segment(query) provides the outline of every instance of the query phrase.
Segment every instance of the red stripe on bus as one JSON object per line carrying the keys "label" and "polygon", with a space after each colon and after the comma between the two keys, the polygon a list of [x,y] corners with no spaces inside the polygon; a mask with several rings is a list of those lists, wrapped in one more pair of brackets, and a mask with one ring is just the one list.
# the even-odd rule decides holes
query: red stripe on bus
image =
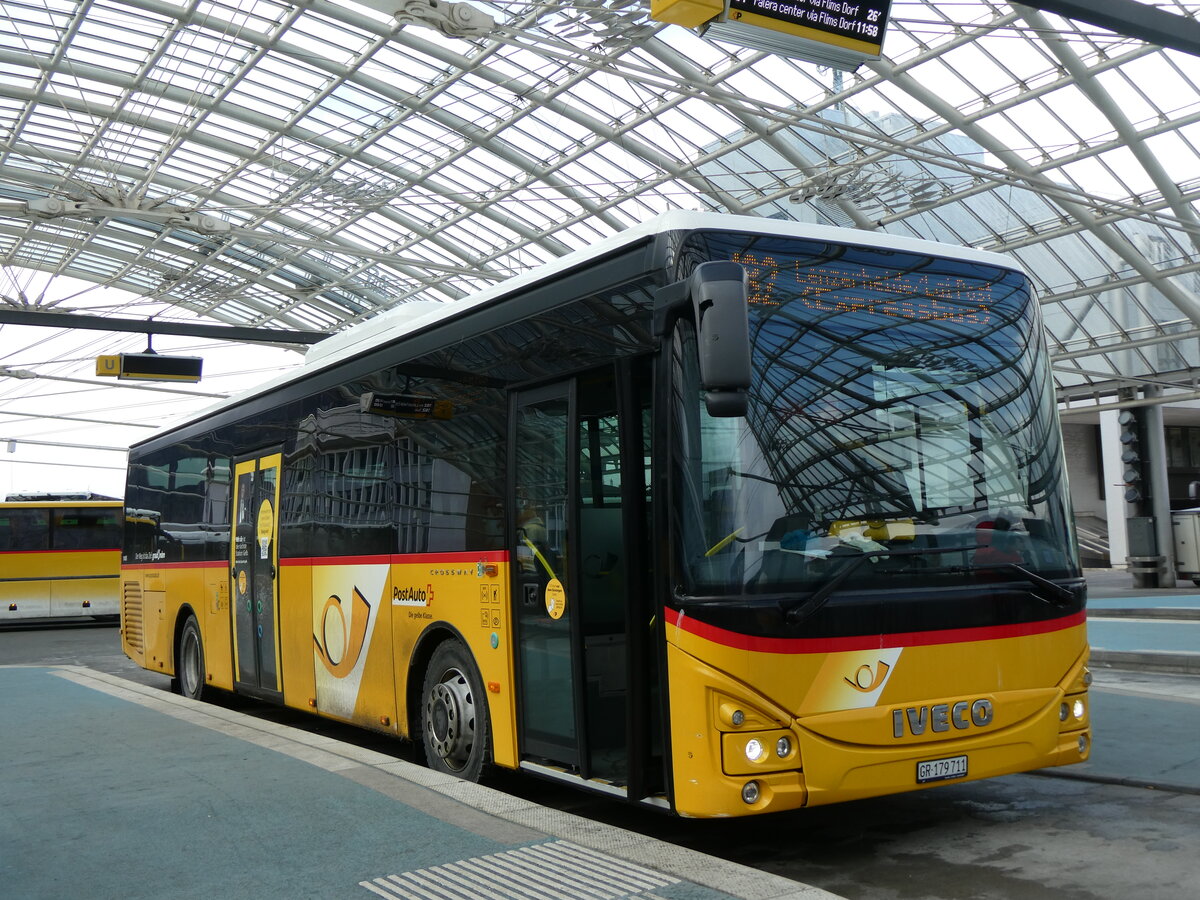
{"label": "red stripe on bus", "polygon": [[279,560],[280,566],[293,567],[310,567],[324,565],[389,565],[391,557],[385,554],[370,555],[335,557],[308,557],[284,558]]}
{"label": "red stripe on bus", "polygon": [[120,553],[120,547],[108,547],[104,548],[82,548],[62,549],[40,550],[10,550],[0,551],[0,556],[9,555],[59,554],[64,553]]}
{"label": "red stripe on bus", "polygon": [[783,638],[761,637],[740,634],[687,617],[684,612],[667,609],[665,618],[668,623],[705,640],[732,648],[756,652],[787,654],[836,652],[983,641],[1038,635],[1067,629],[1082,624],[1087,620],[1085,611],[1052,620],[996,626],[831,638]]}
{"label": "red stripe on bus", "polygon": [[196,568],[200,569],[215,568],[228,568],[229,561],[218,560],[214,561],[157,562],[122,563],[123,570],[179,569]]}
{"label": "red stripe on bus", "polygon": [[[283,558],[278,561],[280,566],[297,567],[359,565],[427,564],[454,564],[486,562],[508,562],[508,551],[484,551],[475,553],[467,552],[346,556],[332,557]],[[125,563],[121,568],[129,570],[197,568],[224,568],[230,565],[230,560],[209,561]]]}
{"label": "red stripe on bus", "polygon": [[508,551],[484,551],[482,552],[460,552],[368,555],[358,556],[330,557],[286,558],[280,560],[280,566],[324,566],[398,564],[474,564],[480,562],[508,562]]}

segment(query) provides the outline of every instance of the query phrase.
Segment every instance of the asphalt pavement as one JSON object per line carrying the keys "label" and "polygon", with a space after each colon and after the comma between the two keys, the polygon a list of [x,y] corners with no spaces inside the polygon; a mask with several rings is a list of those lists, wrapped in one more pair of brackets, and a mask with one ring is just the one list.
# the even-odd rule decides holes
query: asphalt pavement
{"label": "asphalt pavement", "polygon": [[1094,739],[1090,759],[1085,763],[1046,771],[1054,775],[1200,794],[1200,589],[1190,581],[1179,581],[1173,588],[1135,589],[1132,576],[1120,569],[1088,570],[1088,634],[1092,650],[1090,667],[1095,678],[1090,694]]}

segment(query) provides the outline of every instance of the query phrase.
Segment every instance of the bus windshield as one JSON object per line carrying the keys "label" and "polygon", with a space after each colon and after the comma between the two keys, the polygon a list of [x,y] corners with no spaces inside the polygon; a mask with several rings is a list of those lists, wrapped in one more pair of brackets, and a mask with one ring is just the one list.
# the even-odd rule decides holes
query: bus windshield
{"label": "bus windshield", "polygon": [[974,583],[982,578],[1051,580],[1079,576],[1052,386],[1041,350],[1041,321],[1022,274],[992,266],[909,253],[759,236],[709,233],[691,236],[682,258],[734,259],[749,271],[753,379],[746,418],[711,418],[697,382],[694,333],[686,322],[677,331],[675,345],[675,508],[684,593],[697,596],[825,590],[835,577],[839,587],[891,589]]}

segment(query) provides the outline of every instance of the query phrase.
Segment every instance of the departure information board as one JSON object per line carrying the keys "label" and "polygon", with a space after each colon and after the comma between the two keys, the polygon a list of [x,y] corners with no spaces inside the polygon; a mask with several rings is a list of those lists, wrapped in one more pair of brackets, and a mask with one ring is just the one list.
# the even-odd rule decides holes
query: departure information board
{"label": "departure information board", "polygon": [[728,23],[754,26],[861,54],[866,58],[879,58],[890,8],[890,0],[753,0],[728,0],[724,20]]}

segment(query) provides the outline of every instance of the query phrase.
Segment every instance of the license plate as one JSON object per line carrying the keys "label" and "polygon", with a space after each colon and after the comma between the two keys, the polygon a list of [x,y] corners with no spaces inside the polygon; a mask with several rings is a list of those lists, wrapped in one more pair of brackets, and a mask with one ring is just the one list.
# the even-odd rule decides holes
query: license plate
{"label": "license plate", "polygon": [[918,762],[916,780],[918,784],[961,778],[967,776],[967,755],[947,758]]}

